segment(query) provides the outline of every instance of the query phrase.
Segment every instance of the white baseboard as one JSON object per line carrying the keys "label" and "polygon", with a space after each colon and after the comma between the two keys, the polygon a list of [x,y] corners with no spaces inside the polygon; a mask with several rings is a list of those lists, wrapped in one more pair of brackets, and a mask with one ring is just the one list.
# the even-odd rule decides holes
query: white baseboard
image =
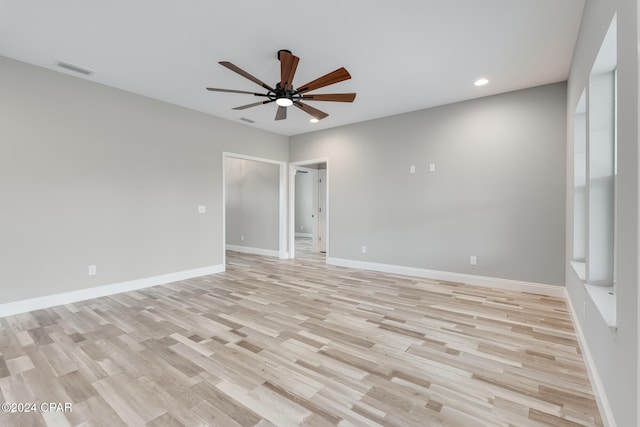
{"label": "white baseboard", "polygon": [[310,233],[306,233],[296,232],[295,235],[295,237],[302,237],[311,238],[314,236]]}
{"label": "white baseboard", "polygon": [[549,296],[565,298],[565,288],[561,286],[552,285],[489,277],[471,275],[418,268],[393,265],[337,258],[327,257],[326,264],[360,269],[364,269],[389,273],[428,278],[447,281],[464,283],[472,285],[518,291],[539,294]]}
{"label": "white baseboard", "polygon": [[605,427],[616,427],[612,409],[606,395],[605,390],[588,347],[583,331],[579,322],[577,313],[569,295],[566,291],[565,296],[579,344],[584,358],[588,374],[603,421]]}
{"label": "white baseboard", "polygon": [[0,304],[0,317],[4,317],[27,312],[91,299],[136,290],[153,286],[161,285],[202,276],[219,273],[225,271],[225,266],[221,264],[212,266],[172,273],[140,279],[88,288],[67,292],[28,299],[4,304]]}
{"label": "white baseboard", "polygon": [[231,245],[227,244],[226,246],[226,250],[250,254],[267,256],[276,257],[280,257],[280,254],[278,250],[272,250],[259,248],[255,248],[235,245]]}

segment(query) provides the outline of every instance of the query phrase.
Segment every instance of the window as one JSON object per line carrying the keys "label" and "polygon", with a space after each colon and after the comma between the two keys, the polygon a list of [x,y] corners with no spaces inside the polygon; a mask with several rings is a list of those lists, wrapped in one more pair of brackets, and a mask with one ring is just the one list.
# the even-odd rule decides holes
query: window
{"label": "window", "polygon": [[588,86],[582,94],[574,112],[574,129],[573,244],[572,264],[609,326],[615,326],[615,301],[616,265],[615,238],[617,153],[616,130],[617,119],[616,114],[616,73],[617,63],[616,18],[614,17],[603,42],[589,77]]}
{"label": "window", "polygon": [[615,176],[615,70],[591,74],[588,95],[588,126],[587,157],[588,191],[587,199],[588,213],[588,238],[586,264],[587,282],[594,285],[605,286],[613,286],[614,282]]}
{"label": "window", "polygon": [[587,144],[586,93],[583,91],[574,114],[574,207],[573,230],[573,261],[580,264],[580,279],[585,280],[586,239],[587,227],[587,201],[586,194],[587,182],[586,178],[587,170],[587,163],[586,150]]}

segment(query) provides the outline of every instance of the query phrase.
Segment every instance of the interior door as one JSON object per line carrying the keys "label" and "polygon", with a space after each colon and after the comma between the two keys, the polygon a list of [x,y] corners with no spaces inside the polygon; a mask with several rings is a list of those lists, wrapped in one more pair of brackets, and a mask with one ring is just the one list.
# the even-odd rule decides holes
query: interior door
{"label": "interior door", "polygon": [[326,236],[327,232],[326,221],[326,185],[327,169],[320,169],[318,172],[318,252],[326,252]]}

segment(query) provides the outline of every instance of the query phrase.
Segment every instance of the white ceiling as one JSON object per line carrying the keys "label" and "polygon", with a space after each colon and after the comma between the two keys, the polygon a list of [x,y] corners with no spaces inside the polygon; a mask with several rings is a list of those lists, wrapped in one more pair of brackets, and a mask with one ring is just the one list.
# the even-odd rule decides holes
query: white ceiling
{"label": "white ceiling", "polygon": [[[252,126],[285,135],[294,135],[523,88],[566,80],[581,20],[584,0],[328,0],[312,2],[305,0],[0,0],[0,55],[72,75],[77,74],[55,66],[59,59],[95,70],[95,74],[82,78],[243,123],[242,116],[256,121]],[[270,104],[236,112],[230,108],[263,100],[249,95],[207,92],[205,86],[261,92],[262,88],[216,63],[226,59],[272,86],[279,80],[279,63],[275,57],[278,49],[288,49],[301,58],[293,85],[301,85],[344,65],[353,78],[311,93],[357,92],[355,103],[308,102],[331,115],[317,124],[310,124],[308,114],[290,107],[287,121],[274,121],[277,105]],[[490,79],[488,86],[476,87],[472,83],[481,76]]]}

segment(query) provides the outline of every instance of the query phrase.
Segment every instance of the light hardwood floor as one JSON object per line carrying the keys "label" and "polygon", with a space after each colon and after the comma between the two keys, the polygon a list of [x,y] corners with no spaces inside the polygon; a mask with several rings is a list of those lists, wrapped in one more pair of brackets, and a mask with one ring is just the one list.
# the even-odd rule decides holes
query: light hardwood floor
{"label": "light hardwood floor", "polygon": [[326,266],[318,256],[302,251],[294,261],[228,252],[227,272],[219,274],[0,319],[0,396],[4,402],[71,403],[73,412],[0,413],[0,426],[226,426],[348,425],[375,426],[602,426],[565,301],[561,299],[416,278]]}

